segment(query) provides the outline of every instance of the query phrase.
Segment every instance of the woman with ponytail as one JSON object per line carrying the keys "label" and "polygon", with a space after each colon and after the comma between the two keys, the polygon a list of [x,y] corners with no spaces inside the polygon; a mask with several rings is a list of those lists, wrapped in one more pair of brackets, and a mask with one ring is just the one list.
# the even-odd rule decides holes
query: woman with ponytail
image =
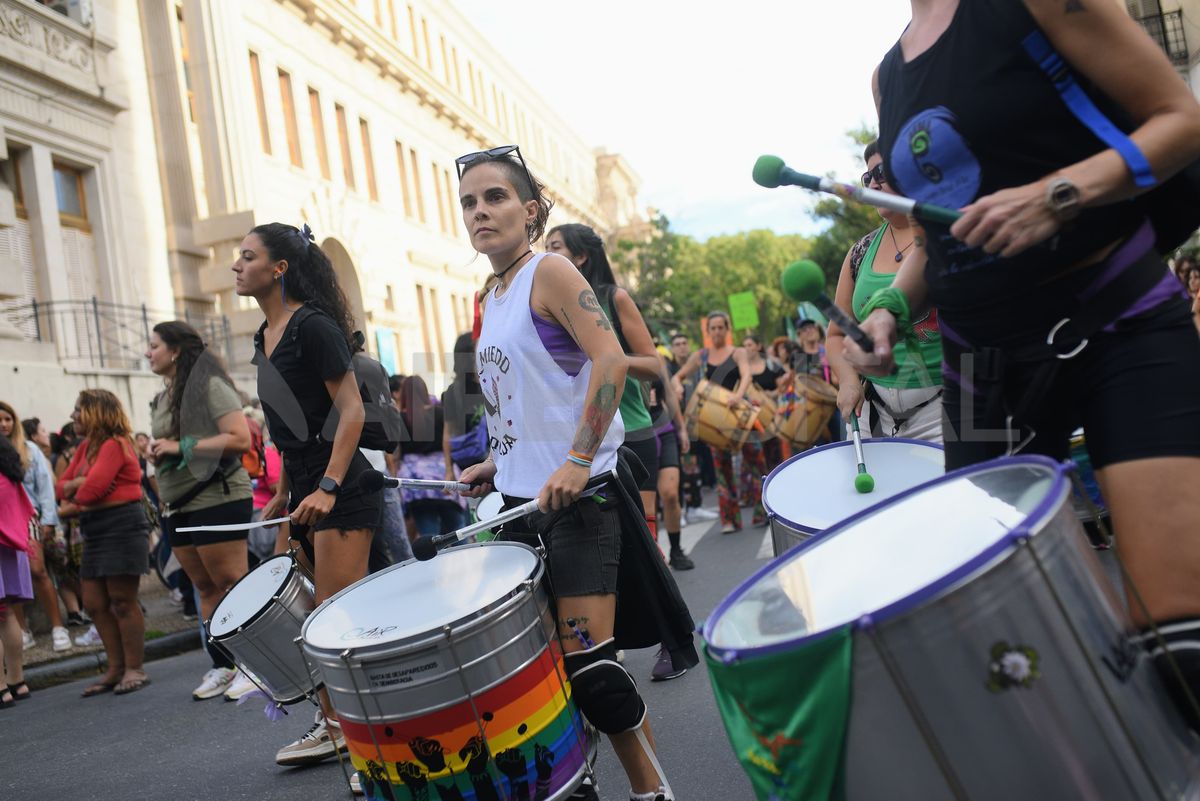
{"label": "woman with ponytail", "polygon": [[[178,320],[155,325],[146,354],[152,371],[164,379],[164,390],[151,402],[152,436],[148,457],[154,462],[163,514],[163,533],[199,595],[202,620],[209,620],[221,598],[248,571],[246,531],[179,532],[181,528],[249,522],[253,510],[250,481],[241,461],[241,454],[250,447],[250,433],[237,391],[221,363],[191,326]],[[254,688],[250,680],[238,673],[228,655],[216,645],[208,645],[212,665],[191,695],[198,701],[226,694],[232,701]]]}
{"label": "woman with ponytail", "polygon": [[[271,223],[254,227],[242,241],[234,267],[236,293],[256,300],[266,319],[256,334],[254,363],[258,369],[258,391],[271,435],[284,460],[276,495],[262,512],[265,520],[289,511],[293,535],[313,564],[317,604],[365,576],[373,533],[383,524],[383,493],[362,491],[358,478],[372,467],[358,448],[365,412],[352,367],[352,355],[361,348],[347,300],[338,283],[330,259],[315,243],[310,228]],[[326,694],[321,690],[321,710],[313,727],[303,737],[279,751],[276,761],[283,766],[321,762],[346,746]]]}

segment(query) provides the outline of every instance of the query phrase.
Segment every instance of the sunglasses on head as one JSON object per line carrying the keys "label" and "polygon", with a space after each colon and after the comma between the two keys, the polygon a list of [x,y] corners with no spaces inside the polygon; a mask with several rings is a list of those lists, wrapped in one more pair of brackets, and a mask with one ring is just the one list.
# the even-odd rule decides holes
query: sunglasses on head
{"label": "sunglasses on head", "polygon": [[873,182],[881,186],[886,183],[887,179],[884,170],[882,162],[881,163],[863,173],[861,177],[861,182],[864,187],[869,187]]}
{"label": "sunglasses on head", "polygon": [[497,160],[514,153],[525,172],[531,190],[536,197],[538,191],[529,169],[523,158],[519,146],[510,144],[496,147],[486,150],[465,154],[455,159],[456,168],[460,182],[466,169],[475,163]]}

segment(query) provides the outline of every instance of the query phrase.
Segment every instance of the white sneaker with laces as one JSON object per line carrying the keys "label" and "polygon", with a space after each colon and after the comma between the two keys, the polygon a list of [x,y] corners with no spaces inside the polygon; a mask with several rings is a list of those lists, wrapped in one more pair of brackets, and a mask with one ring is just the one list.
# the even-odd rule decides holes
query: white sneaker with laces
{"label": "white sneaker with laces", "polygon": [[68,650],[72,647],[71,640],[68,630],[64,627],[60,626],[52,628],[52,633],[53,651],[60,652]]}
{"label": "white sneaker with laces", "polygon": [[79,647],[90,647],[102,645],[102,640],[95,626],[92,624],[84,634],[74,638],[75,645]]}
{"label": "white sneaker with laces", "polygon": [[716,520],[720,515],[716,512],[700,507],[693,507],[688,509],[688,513],[691,517],[693,522],[700,521],[709,521]]}
{"label": "white sneaker with laces", "polygon": [[22,644],[24,651],[35,647],[36,641],[29,630],[22,630]]}
{"label": "white sneaker with laces", "polygon": [[336,735],[331,735],[331,730],[322,712],[318,709],[313,726],[296,741],[280,749],[276,757],[277,764],[284,766],[295,766],[316,763],[335,756],[336,751],[346,751],[345,740],[339,728],[334,728]]}
{"label": "white sneaker with laces", "polygon": [[216,697],[224,693],[234,679],[236,671],[232,669],[220,668],[213,668],[205,673],[199,686],[194,689],[192,694],[194,700],[204,700]]}
{"label": "white sneaker with laces", "polygon": [[258,689],[254,682],[247,677],[241,670],[235,670],[235,677],[224,694],[225,701],[237,701],[246,695]]}

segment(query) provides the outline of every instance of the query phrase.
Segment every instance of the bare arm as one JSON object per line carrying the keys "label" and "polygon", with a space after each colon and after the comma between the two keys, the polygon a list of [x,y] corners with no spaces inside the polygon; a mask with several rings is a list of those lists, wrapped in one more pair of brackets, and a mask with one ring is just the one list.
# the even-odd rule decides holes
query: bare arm
{"label": "bare arm", "polygon": [[739,399],[744,398],[753,380],[753,376],[750,368],[748,356],[743,348],[738,347],[733,350],[733,358],[738,369],[740,378],[737,386],[734,392],[734,398]]}
{"label": "bare arm", "polygon": [[251,437],[245,414],[240,410],[234,410],[220,417],[216,422],[219,434],[196,441],[193,451],[211,457],[220,457],[238,455],[249,449],[251,444]]}
{"label": "bare arm", "polygon": [[[365,418],[365,414],[354,371],[349,369],[343,376],[325,381],[326,388],[339,415],[338,424],[334,437],[331,455],[323,476],[331,478],[339,484],[343,484],[346,472],[357,449]],[[292,514],[293,520],[302,525],[312,525],[330,512],[336,503],[336,495],[325,492],[318,488],[300,502]]]}

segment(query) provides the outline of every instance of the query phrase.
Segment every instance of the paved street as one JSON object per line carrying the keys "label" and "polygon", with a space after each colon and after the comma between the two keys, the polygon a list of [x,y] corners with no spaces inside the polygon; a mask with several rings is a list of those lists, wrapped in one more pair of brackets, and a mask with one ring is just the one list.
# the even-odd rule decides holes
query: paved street
{"label": "paved street", "polygon": [[[153,684],[137,694],[80,699],[82,681],[38,692],[33,700],[0,712],[0,732],[6,745],[0,776],[0,799],[7,801],[46,801],[72,796],[97,801],[236,801],[311,801],[348,797],[336,761],[305,769],[279,769],[272,760],[278,747],[302,734],[312,722],[309,707],[297,705],[289,717],[274,725],[263,716],[260,703],[239,706],[219,700],[194,703],[189,694],[208,664],[200,651],[149,664]],[[753,794],[729,747],[703,666],[675,681],[659,684],[648,682],[654,651],[628,652],[626,662],[647,699],[662,761],[680,801],[747,801]],[[676,574],[698,624],[730,590],[762,563],[764,530],[747,528],[738,534],[723,537],[715,524],[688,526],[683,535],[699,566],[693,571]],[[627,799],[628,786],[610,749],[605,744],[600,759],[601,796],[608,801]]]}

